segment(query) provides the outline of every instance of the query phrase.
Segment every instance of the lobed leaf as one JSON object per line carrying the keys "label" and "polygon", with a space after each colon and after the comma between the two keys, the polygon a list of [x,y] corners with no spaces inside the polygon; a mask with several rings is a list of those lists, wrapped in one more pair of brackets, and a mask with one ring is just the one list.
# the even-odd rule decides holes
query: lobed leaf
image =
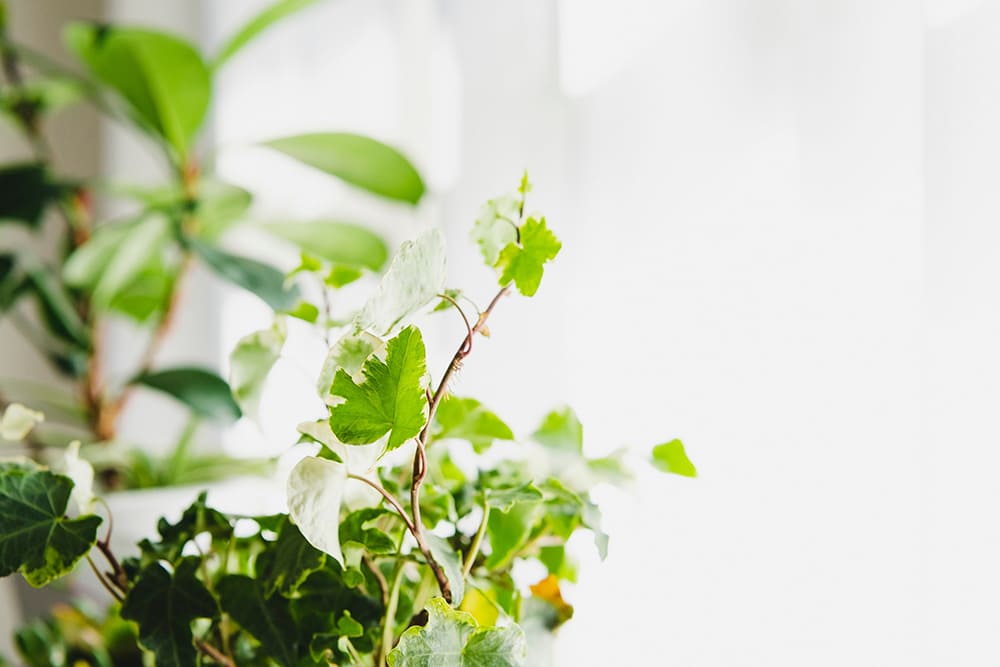
{"label": "lobed leaf", "polygon": [[545,217],[539,219],[529,218],[520,229],[520,243],[510,243],[501,252],[496,265],[501,270],[500,285],[506,285],[513,282],[524,296],[533,296],[539,287],[544,271],[544,264],[554,259],[561,248],[561,243],[547,227]]}

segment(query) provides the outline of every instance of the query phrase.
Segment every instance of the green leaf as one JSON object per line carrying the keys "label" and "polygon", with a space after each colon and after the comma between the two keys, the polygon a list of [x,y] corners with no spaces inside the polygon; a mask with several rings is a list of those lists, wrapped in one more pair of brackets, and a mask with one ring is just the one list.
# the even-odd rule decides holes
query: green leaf
{"label": "green leaf", "polygon": [[288,608],[288,600],[279,595],[267,596],[262,582],[244,575],[227,575],[221,579],[217,585],[222,610],[227,613],[245,630],[257,639],[266,654],[276,660],[278,664],[291,666],[297,664],[297,653],[295,645],[296,627]]}
{"label": "green leaf", "polygon": [[449,397],[440,404],[435,416],[439,429],[435,436],[437,438],[453,438],[464,439],[471,443],[478,453],[491,446],[495,440],[514,440],[514,435],[509,426],[492,412],[484,408],[479,401],[469,398]]}
{"label": "green leaf", "polygon": [[0,578],[19,571],[30,585],[37,587],[44,586],[72,571],[78,561],[86,555],[95,543],[97,529],[101,522],[99,517],[91,515],[70,519],[66,515],[73,484],[69,478],[27,464],[13,463],[0,463]]}
{"label": "green leaf", "polygon": [[146,266],[134,279],[131,283],[118,292],[110,304],[110,309],[126,316],[140,323],[144,323],[155,317],[159,318],[167,309],[170,303],[177,271],[175,266],[169,266],[161,258],[157,258]]}
{"label": "green leaf", "polygon": [[344,558],[339,539],[338,518],[348,475],[347,466],[342,463],[315,457],[304,457],[292,470],[287,481],[289,517],[312,546],[329,555],[343,567]]}
{"label": "green leaf", "polygon": [[121,608],[122,617],[137,623],[139,627],[139,639],[142,646],[154,654],[157,667],[193,667],[196,663],[196,655],[190,623],[199,618],[215,618],[218,613],[218,607],[212,595],[195,575],[199,561],[194,558],[187,558],[180,562],[172,574],[159,563],[154,562],[143,569]]}
{"label": "green leaf", "polygon": [[402,634],[396,647],[388,656],[389,667],[523,667],[526,663],[527,648],[524,634],[518,626],[512,625],[506,627],[480,628],[471,614],[453,609],[441,598],[432,598],[427,605],[429,617],[426,627],[411,627]]}
{"label": "green leaf", "polygon": [[201,180],[194,216],[198,224],[198,238],[211,241],[216,240],[234,223],[244,217],[253,200],[251,193],[244,188],[211,178]]}
{"label": "green leaf", "polygon": [[424,184],[416,168],[397,150],[374,139],[361,135],[345,133],[313,133],[271,140],[264,144],[306,164],[374,194],[395,200],[415,204],[421,199],[425,190]]}
{"label": "green leaf", "polygon": [[459,607],[465,595],[465,580],[462,557],[455,551],[447,540],[429,532],[426,538],[432,554],[434,558],[441,567],[449,584],[452,595],[452,606]]}
{"label": "green leaf", "polygon": [[514,282],[521,293],[526,296],[534,296],[539,286],[544,272],[543,265],[556,257],[561,248],[561,243],[547,227],[544,217],[540,219],[529,218],[520,229],[520,243],[510,243],[501,252],[496,265],[501,270],[500,285],[506,285]]}
{"label": "green leaf", "polygon": [[388,257],[388,249],[384,239],[361,226],[348,223],[325,221],[302,222],[263,223],[261,227],[269,233],[289,241],[312,255],[332,262],[363,267],[376,271],[382,270]]}
{"label": "green leaf", "polygon": [[486,563],[487,569],[492,570],[497,569],[507,564],[527,541],[537,521],[542,513],[542,504],[534,502],[520,502],[515,504],[507,511],[498,510],[490,512],[487,522],[487,533],[490,543],[491,551]]}
{"label": "green leaf", "polygon": [[626,451],[621,449],[608,456],[594,459],[588,459],[586,462],[587,466],[597,481],[621,485],[633,479],[633,475],[626,465],[623,460],[626,455]]}
{"label": "green leaf", "polygon": [[193,239],[187,239],[191,249],[220,277],[255,294],[276,311],[288,310],[295,306],[299,298],[298,290],[294,286],[286,287],[284,274],[274,267],[255,260],[225,252],[218,248]]}
{"label": "green leaf", "polygon": [[339,289],[358,280],[364,275],[362,270],[351,266],[335,264],[331,269],[324,281],[329,286]]}
{"label": "green leaf", "polygon": [[487,264],[492,267],[497,265],[501,251],[509,245],[517,241],[520,212],[520,201],[518,197],[507,195],[489,201],[483,206],[471,232],[472,239],[476,242]]}
{"label": "green leaf", "polygon": [[200,368],[175,368],[166,370],[142,374],[133,379],[131,383],[145,386],[172,396],[189,407],[194,413],[203,417],[225,421],[234,421],[242,416],[240,408],[233,398],[229,385],[215,373]]}
{"label": "green leaf", "polygon": [[462,295],[462,291],[457,289],[448,288],[443,291],[442,295],[449,297],[449,299],[441,298],[440,302],[436,305],[432,312],[439,312],[447,310],[454,307],[453,301],[457,301]]}
{"label": "green leaf", "polygon": [[42,314],[53,333],[83,349],[88,349],[90,345],[90,337],[88,329],[82,320],[65,285],[46,267],[38,263],[29,262],[23,267],[37,297]]}
{"label": "green leaf", "polygon": [[170,223],[164,218],[156,216],[129,226],[126,232],[117,239],[111,252],[104,255],[97,279],[93,287],[92,299],[96,307],[107,309],[124,289],[133,284],[144,271],[159,264],[159,258],[171,235]]}
{"label": "green leaf", "polygon": [[346,400],[329,411],[331,428],[338,439],[347,444],[365,444],[374,442],[389,432],[387,449],[394,449],[419,433],[426,423],[427,400],[423,384],[426,367],[424,343],[419,329],[411,326],[404,329],[388,343],[386,362],[373,356],[366,361],[363,368],[364,381],[359,385],[344,369],[338,370],[333,382],[331,393]]}
{"label": "green leaf", "polygon": [[583,446],[583,427],[574,411],[568,407],[564,407],[559,410],[555,410],[546,415],[541,425],[533,435],[534,439],[541,444],[552,449],[578,454],[582,454]]}
{"label": "green leaf", "polygon": [[366,332],[347,332],[330,349],[326,357],[317,382],[317,390],[321,398],[327,400],[330,395],[334,378],[338,370],[342,369],[352,376],[356,382],[361,382],[364,377],[362,370],[367,359],[374,354],[381,354],[385,349],[385,342],[381,339]]}
{"label": "green leaf", "polygon": [[37,229],[41,222],[45,208],[54,190],[49,184],[45,165],[38,163],[10,165],[0,168],[0,222],[7,220],[22,223]]}
{"label": "green leaf", "polygon": [[139,545],[144,554],[171,563],[179,563],[188,544],[199,534],[207,534],[211,536],[214,543],[223,545],[231,539],[233,534],[233,527],[226,516],[207,505],[207,492],[202,492],[190,506],[186,508],[177,523],[171,523],[164,518],[160,518],[157,524],[158,540],[154,542],[148,539],[142,540]]}
{"label": "green leaf", "polygon": [[64,31],[64,40],[68,48],[89,70],[94,77],[112,89],[124,99],[133,115],[141,125],[167,141],[182,159],[205,116],[211,98],[211,84],[209,72],[197,50],[188,43],[172,35],[146,29],[118,27],[76,22],[68,25]]}
{"label": "green leaf", "polygon": [[311,573],[323,567],[326,559],[324,553],[311,546],[296,526],[284,517],[278,533],[278,539],[257,558],[256,575],[263,587],[265,595],[269,596],[275,592],[288,596],[292,595]]}
{"label": "green leaf", "polygon": [[135,224],[135,221],[128,223],[102,225],[95,230],[87,242],[79,246],[69,255],[62,268],[62,276],[67,285],[79,289],[93,290],[103,274],[108,263],[114,258],[120,243],[128,236]]}
{"label": "green leaf", "polygon": [[370,330],[379,335],[386,335],[407,317],[432,301],[443,291],[446,277],[446,257],[444,236],[439,229],[433,229],[414,240],[403,243],[393,260],[387,272],[382,278],[375,294],[370,298],[356,318],[356,323],[359,328]]}
{"label": "green leaf", "polygon": [[652,461],[655,466],[662,471],[692,478],[697,476],[696,468],[687,456],[682,441],[675,439],[652,448]]}
{"label": "green leaf", "polygon": [[529,482],[519,486],[496,488],[489,487],[484,490],[486,503],[492,507],[505,512],[510,510],[515,504],[529,502],[540,502],[544,498],[542,492]]}
{"label": "green leaf", "polygon": [[213,71],[219,69],[237,53],[250,43],[260,34],[282,19],[315,3],[316,0],[281,0],[269,6],[256,15],[227,40],[212,63]]}
{"label": "green leaf", "polygon": [[378,508],[363,508],[350,513],[341,523],[339,529],[339,535],[341,543],[353,542],[359,545],[373,555],[386,555],[395,554],[398,549],[398,543],[382,530],[368,525],[389,512],[379,506]]}
{"label": "green leaf", "polygon": [[271,328],[254,332],[240,339],[230,356],[230,374],[229,383],[235,398],[243,413],[256,416],[264,383],[272,368],[279,358],[286,339],[287,332],[284,320],[279,318],[275,320]]}

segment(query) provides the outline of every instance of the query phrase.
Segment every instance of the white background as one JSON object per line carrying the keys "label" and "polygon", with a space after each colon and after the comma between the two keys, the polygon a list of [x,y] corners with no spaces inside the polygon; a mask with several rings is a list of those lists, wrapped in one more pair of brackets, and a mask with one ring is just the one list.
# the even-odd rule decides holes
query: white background
{"label": "white background", "polygon": [[[229,178],[270,191],[259,204],[267,215],[374,217],[397,240],[438,222],[450,233],[452,278],[485,296],[490,284],[465,236],[481,201],[513,187],[525,166],[537,184],[532,200],[565,242],[536,299],[508,301],[461,376],[461,393],[480,396],[523,431],[551,406],[567,401],[584,419],[588,451],[599,455],[628,444],[639,455],[658,442],[682,436],[701,473],[698,481],[648,474],[628,493],[603,491],[612,556],[601,566],[583,542],[581,584],[566,593],[578,612],[558,642],[559,665],[952,667],[1000,665],[1000,544],[997,409],[1000,398],[1000,3],[984,1],[822,0],[412,0],[343,0],[314,7],[265,37],[224,75],[214,116],[214,137],[232,148],[219,162]],[[415,217],[350,199],[335,188],[317,197],[308,172],[282,170],[239,145],[277,134],[317,129],[362,130],[404,146],[427,174],[433,193]],[[183,5],[191,31],[210,47],[261,3],[216,2]],[[228,296],[220,350],[261,320],[245,300]],[[440,323],[432,349],[442,360],[461,332]],[[113,9],[142,17],[145,3],[116,2]]]}

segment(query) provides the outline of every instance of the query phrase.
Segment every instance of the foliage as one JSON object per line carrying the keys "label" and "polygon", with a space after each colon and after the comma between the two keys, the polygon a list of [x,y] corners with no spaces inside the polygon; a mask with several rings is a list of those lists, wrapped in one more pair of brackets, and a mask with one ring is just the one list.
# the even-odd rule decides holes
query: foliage
{"label": "foliage", "polygon": [[[211,173],[211,149],[202,137],[219,73],[260,35],[316,0],[279,0],[241,26],[212,57],[181,36],[142,27],[73,22],[63,28],[63,42],[78,66],[68,69],[18,43],[0,23],[0,122],[11,123],[32,150],[31,159],[0,166],[0,228],[19,226],[55,251],[36,254],[23,242],[0,253],[0,317],[7,317],[61,376],[58,384],[28,391],[14,378],[0,378],[0,408],[17,401],[45,409],[50,417],[28,441],[32,457],[45,462],[67,428],[81,434],[85,445],[119,442],[118,419],[134,393],[151,389],[176,399],[196,418],[235,420],[242,414],[239,404],[255,414],[257,396],[248,391],[247,368],[233,368],[235,403],[228,384],[213,368],[163,367],[158,363],[160,347],[187,301],[182,295],[192,267],[199,264],[218,279],[254,294],[275,311],[315,322],[318,311],[279,267],[228,251],[229,238],[242,232],[253,219],[254,194]],[[47,127],[55,113],[71,113],[85,104],[94,105],[109,121],[123,124],[149,143],[164,165],[165,182],[154,185],[81,181],[63,175],[53,157],[59,146],[50,146]],[[322,170],[358,191],[415,206],[424,194],[423,179],[402,152],[370,137],[342,131],[277,138],[265,144],[286,156]],[[384,239],[362,226],[334,221],[283,220],[252,225],[255,229],[333,263],[326,279],[336,287],[385,268],[389,252]],[[98,478],[110,486],[197,482],[222,470],[217,460],[203,461],[191,455],[183,438],[169,457],[159,461],[140,451],[118,459]],[[104,368],[106,321],[128,319],[146,330],[147,348],[124,381],[109,377]],[[128,214],[101,220],[98,211],[128,209]],[[274,155],[276,169],[287,158]],[[7,14],[0,0],[0,17]]]}
{"label": "foliage", "polygon": [[[500,290],[483,308],[463,296],[479,314],[470,318],[454,291],[433,293],[444,262],[442,239],[435,233],[403,246],[360,314],[329,312],[326,297],[315,330],[333,341],[317,387],[327,410],[298,428],[313,453],[303,456],[288,476],[288,515],[231,517],[209,507],[203,494],[175,523],[161,519],[158,537],[141,542],[139,555],[120,562],[96,528],[101,519],[85,510],[68,519],[66,501],[75,480],[25,463],[0,468],[0,502],[38,502],[41,495],[56,499],[52,507],[19,520],[47,529],[0,553],[4,573],[19,571],[39,584],[63,573],[91,547],[104,565],[100,579],[121,607],[121,616],[135,623],[139,643],[160,665],[191,667],[197,664],[296,666],[362,665],[403,667],[522,667],[531,649],[521,626],[554,631],[573,616],[573,607],[562,595],[561,584],[578,578],[569,539],[589,531],[602,558],[609,547],[591,491],[599,482],[624,480],[628,469],[619,455],[594,459],[586,455],[582,422],[569,407],[547,413],[532,434],[521,438],[497,413],[474,398],[450,396],[451,379],[481,341],[488,322],[515,286],[522,294],[536,293],[553,252],[538,247],[559,248],[559,242],[538,217],[524,215],[525,179],[516,206],[515,235],[487,266],[494,268],[506,257],[524,257],[521,270],[500,270]],[[279,326],[245,338],[236,350],[238,397],[253,398],[285,339]],[[437,310],[439,294],[447,294],[452,307],[442,312],[460,319],[465,329],[449,365],[429,373],[419,320]],[[652,450],[652,466],[683,475],[695,475],[681,443],[675,439]],[[295,275],[312,279],[335,296],[338,289],[327,280],[332,263],[305,257]],[[186,393],[160,378],[163,389],[208,415],[216,412],[214,396]],[[0,535],[17,528],[7,512],[0,511]],[[526,580],[518,573],[527,562],[544,575]],[[53,541],[44,536],[71,529],[78,539]]]}

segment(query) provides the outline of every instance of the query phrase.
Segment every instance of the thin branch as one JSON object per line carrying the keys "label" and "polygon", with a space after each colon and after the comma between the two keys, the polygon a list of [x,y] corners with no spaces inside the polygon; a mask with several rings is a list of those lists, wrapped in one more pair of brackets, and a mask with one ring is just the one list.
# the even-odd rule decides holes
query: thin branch
{"label": "thin branch", "polygon": [[462,317],[468,333],[467,340],[471,340],[473,336],[472,327],[469,320],[464,311],[454,298],[444,293],[441,293],[436,296],[451,303]]}
{"label": "thin branch", "polygon": [[198,650],[218,663],[226,667],[235,667],[235,663],[217,648],[211,644],[201,639],[195,639],[195,645]]}
{"label": "thin branch", "polygon": [[490,505],[484,501],[483,506],[483,516],[479,527],[473,539],[473,541],[466,555],[463,570],[464,576],[468,577],[474,565],[487,529],[488,521],[490,513]]}
{"label": "thin branch", "polygon": [[124,596],[113,587],[101,572],[89,555],[87,555],[86,559],[97,579],[105,589],[116,601],[120,603],[124,601]]}
{"label": "thin branch", "polygon": [[394,508],[406,525],[407,529],[416,537],[416,531],[412,522],[408,514],[396,498],[391,495],[386,489],[379,484],[363,476],[351,473],[347,477],[363,482],[381,494],[386,501]]}
{"label": "thin branch", "polygon": [[112,571],[110,581],[124,593],[128,593],[128,583],[127,576],[122,566],[113,553],[108,543],[103,541],[98,541],[96,545],[111,567]]}
{"label": "thin branch", "polygon": [[384,575],[372,558],[365,553],[362,557],[363,562],[372,574],[376,580],[380,590],[382,601],[384,606],[388,606],[389,591],[389,587]]}

